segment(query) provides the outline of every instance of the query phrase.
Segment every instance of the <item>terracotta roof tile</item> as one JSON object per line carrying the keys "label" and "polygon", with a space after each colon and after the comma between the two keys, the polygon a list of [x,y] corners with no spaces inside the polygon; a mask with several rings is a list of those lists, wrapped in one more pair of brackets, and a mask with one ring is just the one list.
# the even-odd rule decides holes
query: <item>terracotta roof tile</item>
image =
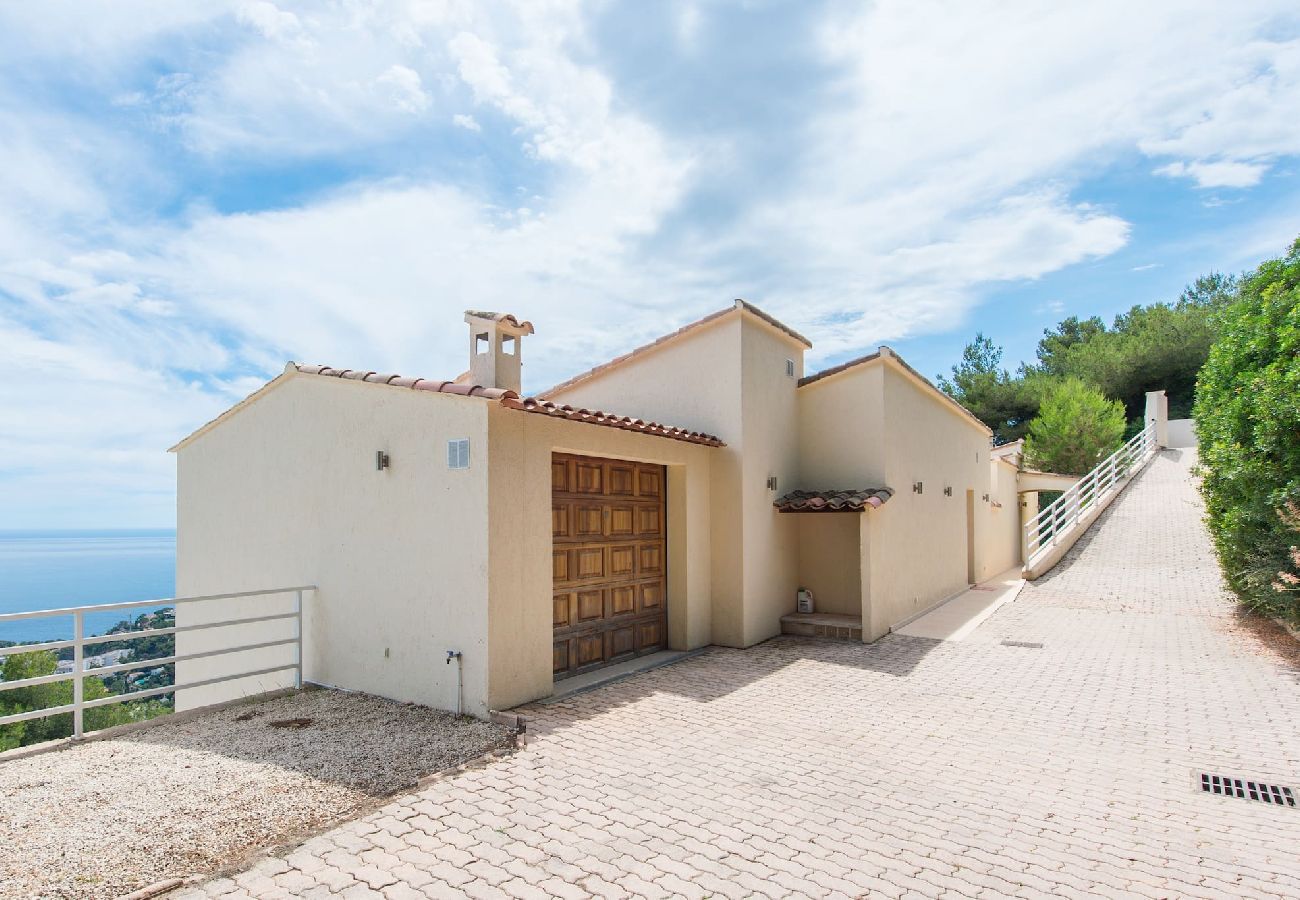
{"label": "terracotta roof tile", "polygon": [[501,400],[508,396],[517,397],[516,392],[495,388],[486,388],[478,385],[458,384],[454,382],[407,377],[361,370],[337,369],[325,366],[292,364],[299,373],[325,376],[405,387],[416,390],[482,397],[486,399]]}
{"label": "terracotta roof tile", "polygon": [[893,493],[891,488],[864,488],[860,489],[817,491],[793,491],[777,499],[774,504],[778,511],[785,513],[806,512],[859,512],[869,508],[878,508],[890,499]]}
{"label": "terracotta roof tile", "polygon": [[716,436],[629,417],[622,417],[597,410],[591,410],[560,405],[533,397],[521,398],[504,398],[501,403],[506,407],[553,417],[639,432],[712,447],[721,447],[726,445]]}
{"label": "terracotta roof tile", "polygon": [[300,373],[383,384],[416,390],[465,396],[474,396],[497,401],[507,408],[580,422],[631,431],[714,447],[726,446],[721,440],[714,436],[658,423],[614,415],[597,410],[578,409],[568,406],[561,406],[532,397],[522,398],[513,391],[455,382],[416,378],[358,370],[338,369],[315,365],[299,365],[290,363],[291,368]]}
{"label": "terracotta roof tile", "polygon": [[513,314],[474,310],[466,310],[464,315],[501,322],[529,334],[535,333],[534,327],[530,321],[519,321]]}

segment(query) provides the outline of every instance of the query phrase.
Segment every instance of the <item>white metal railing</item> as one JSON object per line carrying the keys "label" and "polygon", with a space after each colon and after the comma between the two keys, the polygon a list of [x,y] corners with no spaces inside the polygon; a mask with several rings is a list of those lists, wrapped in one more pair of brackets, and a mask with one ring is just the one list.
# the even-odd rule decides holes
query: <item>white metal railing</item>
{"label": "white metal railing", "polygon": [[1147,462],[1156,450],[1155,423],[1150,421],[1144,429],[1062,493],[1060,497],[1044,508],[1024,525],[1024,566],[1029,568],[1039,561],[1078,526],[1081,518],[1099,503],[1121,487],[1124,478]]}
{"label": "white metal railing", "polygon": [[[0,614],[0,623],[27,619],[73,616],[73,639],[16,645],[0,649],[0,656],[5,656],[68,648],[73,648],[73,671],[10,681],[0,680],[0,691],[65,681],[73,681],[73,700],[70,704],[0,716],[0,725],[69,713],[73,715],[73,739],[82,738],[84,710],[132,701],[237,679],[294,670],[294,687],[302,687],[302,620],[304,592],[316,590],[314,586],[291,587],[201,596],[102,604],[24,612]],[[176,634],[279,620],[294,620],[294,635],[288,638],[220,648],[215,650],[156,658],[86,669],[84,647],[158,635]],[[294,661],[283,665],[209,678],[188,683],[167,685],[90,700],[84,700],[84,679],[138,669],[155,668],[170,664],[240,652],[288,645],[295,646]],[[83,631],[86,614],[150,607],[175,607],[182,604],[293,593],[295,601],[292,612],[230,619],[191,625],[141,629],[87,637]]]}

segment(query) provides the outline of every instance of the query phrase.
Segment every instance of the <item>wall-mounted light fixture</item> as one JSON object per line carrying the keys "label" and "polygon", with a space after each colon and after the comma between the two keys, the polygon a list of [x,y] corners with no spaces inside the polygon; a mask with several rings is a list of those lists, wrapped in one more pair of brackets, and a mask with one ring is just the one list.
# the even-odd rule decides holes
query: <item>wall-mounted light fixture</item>
{"label": "wall-mounted light fixture", "polygon": [[986,493],[982,495],[982,499],[984,502],[988,502],[990,498],[988,493]]}
{"label": "wall-mounted light fixture", "polygon": [[944,489],[944,495],[950,497],[952,496],[953,490],[951,486],[946,486]]}
{"label": "wall-mounted light fixture", "polygon": [[382,471],[388,468],[390,464],[389,455],[381,450],[376,452],[376,469]]}
{"label": "wall-mounted light fixture", "polygon": [[766,483],[768,491],[776,492],[778,485],[778,478],[774,475],[769,475]]}
{"label": "wall-mounted light fixture", "polygon": [[913,483],[912,488],[913,492],[917,494],[923,494],[923,482],[919,481]]}

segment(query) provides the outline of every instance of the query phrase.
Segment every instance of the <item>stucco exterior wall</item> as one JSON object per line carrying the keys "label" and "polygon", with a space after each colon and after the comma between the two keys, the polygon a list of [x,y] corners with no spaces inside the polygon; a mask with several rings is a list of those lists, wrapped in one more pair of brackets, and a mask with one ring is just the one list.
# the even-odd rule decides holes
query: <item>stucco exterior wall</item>
{"label": "stucco exterior wall", "polygon": [[799,437],[800,471],[798,488],[809,490],[829,490],[874,487],[897,487],[886,482],[885,433],[883,429],[884,389],[883,364],[869,363],[799,388]]}
{"label": "stucco exterior wall", "polygon": [[1198,442],[1193,419],[1168,420],[1167,428],[1168,442],[1167,446],[1171,448],[1183,448],[1196,447]]}
{"label": "stucco exterior wall", "polygon": [[719,449],[587,424],[563,421],[492,406],[489,416],[489,502],[492,522],[488,540],[489,624],[488,699],[492,708],[502,709],[552,694],[552,626],[551,453],[558,452],[632,460],[668,466],[668,639],[672,649],[693,649],[711,643],[711,466]]}
{"label": "stucco exterior wall", "polygon": [[[443,708],[456,706],[456,670],[444,660],[447,648],[464,652],[464,707],[479,715],[487,711],[488,472],[486,464],[488,401],[308,375],[291,375],[267,394],[178,450],[177,591],[184,596],[314,583],[319,591],[305,600],[305,679]],[[289,652],[279,649],[179,663],[177,677],[182,683],[286,660]],[[235,682],[180,693],[177,707],[190,708],[288,684],[286,676]],[[288,604],[281,600],[179,607],[178,625],[278,611]],[[199,652],[232,642],[229,628],[177,635],[178,653]],[[470,469],[448,470],[446,440],[470,438]],[[284,624],[241,626],[238,643],[274,639],[284,633]],[[375,451],[390,454],[390,469],[377,471]]]}
{"label": "stucco exterior wall", "polygon": [[[749,646],[781,633],[781,615],[795,611],[799,570],[799,526],[794,516],[778,514],[772,503],[783,492],[794,488],[799,475],[799,414],[798,379],[802,374],[802,352],[788,338],[752,316],[743,316],[741,321],[742,367],[743,458],[740,495],[744,522],[743,546],[744,646]],[[768,489],[768,477],[777,477],[777,490]],[[794,375],[788,374],[787,359],[794,362]]]}
{"label": "stucco exterior wall", "polygon": [[[885,481],[896,493],[881,509],[866,513],[878,519],[872,542],[882,564],[871,568],[872,614],[871,638],[879,637],[890,627],[960,591],[969,585],[967,490],[974,494],[975,577],[989,567],[979,558],[988,525],[987,504],[982,497],[989,492],[989,432],[888,359],[879,365],[883,372]],[[922,493],[912,491],[915,482],[922,482]]]}
{"label": "stucco exterior wall", "polygon": [[989,496],[998,506],[991,503],[985,505],[988,522],[985,531],[979,576],[980,581],[993,577],[1014,567],[1021,563],[1021,535],[1019,500],[1017,492],[1017,471],[1015,465],[995,459],[989,462]]}

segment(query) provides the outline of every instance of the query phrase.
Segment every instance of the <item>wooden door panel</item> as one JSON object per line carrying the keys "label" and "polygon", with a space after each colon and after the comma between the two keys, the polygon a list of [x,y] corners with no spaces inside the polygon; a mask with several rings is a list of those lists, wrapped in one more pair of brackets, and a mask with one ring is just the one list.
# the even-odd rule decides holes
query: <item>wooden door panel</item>
{"label": "wooden door panel", "polygon": [[607,494],[611,496],[633,496],[636,492],[636,477],[637,469],[636,464],[612,462],[606,468],[608,483]]}
{"label": "wooden door panel", "polygon": [[558,457],[553,457],[552,464],[552,480],[553,494],[571,492],[570,480],[571,461]]}
{"label": "wooden door panel", "polygon": [[573,527],[571,535],[580,540],[587,540],[598,539],[604,536],[604,507],[598,504],[578,503],[573,505]]}
{"label": "wooden door panel", "polygon": [[553,628],[558,629],[565,628],[573,624],[571,614],[572,594],[567,593],[553,595]]}
{"label": "wooden door panel", "polygon": [[664,574],[663,557],[664,553],[662,544],[642,544],[638,546],[638,577],[646,577]]}
{"label": "wooden door panel", "polygon": [[552,510],[552,530],[553,540],[571,537],[571,505],[566,503],[554,503]]}
{"label": "wooden door panel", "polygon": [[663,518],[661,508],[657,505],[649,505],[641,504],[636,508],[636,527],[635,532],[638,537],[658,538],[663,537]]}
{"label": "wooden door panel", "polygon": [[645,612],[658,609],[663,606],[664,596],[663,583],[657,581],[638,585],[639,602],[638,611]]}
{"label": "wooden door panel", "polygon": [[630,655],[636,651],[637,629],[633,624],[626,627],[614,629],[608,632],[608,638],[607,655],[609,660],[614,660],[621,657]]}
{"label": "wooden door panel", "polygon": [[605,615],[604,593],[601,589],[578,591],[574,595],[576,601],[574,614],[572,618],[574,624],[580,624],[602,619]]}
{"label": "wooden door panel", "polygon": [[638,586],[632,585],[609,588],[610,600],[610,616],[620,616],[633,614],[637,612],[638,608],[637,600]]}
{"label": "wooden door panel", "polygon": [[645,621],[638,624],[637,641],[637,650],[642,651],[662,648],[664,644],[664,633],[663,622],[658,618]]}
{"label": "wooden door panel", "polygon": [[608,537],[624,538],[633,537],[636,533],[636,525],[637,513],[633,505],[613,505],[607,507]]}
{"label": "wooden door panel", "polygon": [[665,469],[659,466],[554,453],[552,463],[553,491],[553,669],[556,679],[645,653],[666,647]]}
{"label": "wooden door panel", "polygon": [[575,667],[580,667],[595,663],[605,661],[605,642],[603,633],[596,632],[577,637],[574,642],[576,650],[575,657],[572,661]]}
{"label": "wooden door panel", "polygon": [[604,490],[604,468],[603,463],[579,460],[574,463],[573,469],[574,477],[573,492],[584,494],[602,494]]}
{"label": "wooden door panel", "polygon": [[642,466],[638,468],[637,492],[638,496],[646,498],[661,498],[663,493],[663,468],[658,466]]}
{"label": "wooden door panel", "polygon": [[633,545],[609,547],[609,564],[608,573],[609,577],[622,580],[636,577],[636,569],[637,547]]}
{"label": "wooden door panel", "polygon": [[573,551],[575,572],[572,577],[576,580],[587,580],[606,577],[605,548],[597,546],[598,547],[582,547]]}

